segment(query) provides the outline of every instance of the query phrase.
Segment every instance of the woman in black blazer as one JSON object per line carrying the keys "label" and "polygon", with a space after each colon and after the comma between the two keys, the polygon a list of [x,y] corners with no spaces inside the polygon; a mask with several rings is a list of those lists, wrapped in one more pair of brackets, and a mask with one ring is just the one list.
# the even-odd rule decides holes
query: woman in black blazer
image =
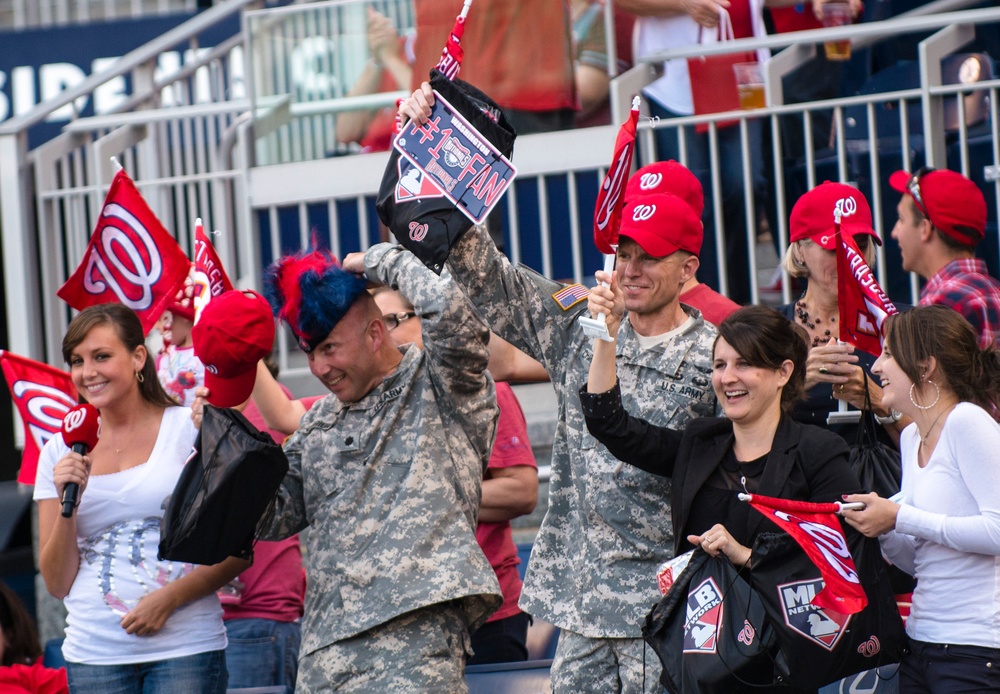
{"label": "woman in black blazer", "polygon": [[[848,463],[848,447],[842,438],[819,427],[797,423],[787,413],[802,394],[808,349],[802,329],[771,308],[751,305],[734,312],[721,323],[713,351],[712,384],[725,417],[694,420],[682,431],[655,426],[623,410],[615,372],[615,344],[597,340],[587,386],[580,391],[588,430],[619,459],[654,474],[672,478],[672,520],[675,533],[675,553],[681,553],[699,544],[712,556],[725,555],[739,568],[748,564],[754,539],[759,532],[777,532],[777,527],[737,498],[737,493],[746,492],[804,501],[832,502],[860,487]],[[614,336],[625,304],[614,277],[609,288],[596,286],[589,299],[590,312],[606,314],[610,334]]]}

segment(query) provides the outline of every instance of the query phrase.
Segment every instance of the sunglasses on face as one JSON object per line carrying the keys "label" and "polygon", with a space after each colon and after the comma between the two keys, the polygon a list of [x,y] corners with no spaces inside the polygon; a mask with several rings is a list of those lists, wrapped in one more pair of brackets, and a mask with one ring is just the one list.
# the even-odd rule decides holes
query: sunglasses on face
{"label": "sunglasses on face", "polygon": [[393,314],[384,314],[383,319],[388,327],[389,331],[396,329],[402,323],[416,316],[415,312],[406,311],[408,312],[401,312]]}

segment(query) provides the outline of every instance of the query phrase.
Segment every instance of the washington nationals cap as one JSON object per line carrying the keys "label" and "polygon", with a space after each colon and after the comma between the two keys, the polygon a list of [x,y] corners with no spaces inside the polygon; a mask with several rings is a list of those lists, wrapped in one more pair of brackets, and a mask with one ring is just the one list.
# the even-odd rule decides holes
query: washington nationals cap
{"label": "washington nationals cap", "polygon": [[696,255],[700,253],[703,237],[703,230],[701,221],[689,204],[676,195],[662,193],[637,197],[626,203],[622,213],[620,236],[632,239],[648,254],[654,257],[665,257],[679,250],[684,250]]}
{"label": "washington nationals cap", "polygon": [[662,162],[656,162],[638,169],[628,181],[624,195],[625,202],[642,195],[665,193],[678,196],[689,204],[700,219],[704,211],[704,197],[702,185],[697,177],[685,166],[673,160]]}
{"label": "washington nationals cap", "polygon": [[265,298],[256,292],[232,290],[212,299],[204,308],[192,332],[195,353],[205,366],[205,386],[210,390],[209,403],[218,407],[232,407],[244,402],[250,397],[255,381],[257,362],[271,351],[275,335],[275,324],[270,305]]}
{"label": "washington nationals cap", "polygon": [[910,195],[920,210],[941,232],[965,245],[974,246],[984,238],[987,218],[987,208],[983,193],[973,181],[959,173],[944,169],[922,169],[911,175],[905,171],[897,171],[890,176],[890,185],[899,192]]}
{"label": "washington nationals cap", "polygon": [[871,209],[863,194],[858,189],[845,184],[826,181],[802,195],[795,204],[790,215],[790,242],[806,239],[810,239],[826,250],[836,249],[835,222],[834,210],[839,207],[842,211],[841,230],[854,236],[869,234],[881,246],[881,241],[873,227]]}

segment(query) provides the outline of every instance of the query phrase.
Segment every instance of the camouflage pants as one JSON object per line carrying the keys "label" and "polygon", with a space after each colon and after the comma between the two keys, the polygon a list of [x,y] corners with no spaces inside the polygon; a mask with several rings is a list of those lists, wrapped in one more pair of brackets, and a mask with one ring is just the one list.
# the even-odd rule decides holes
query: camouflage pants
{"label": "camouflage pants", "polygon": [[394,692],[440,694],[465,694],[464,666],[471,649],[468,630],[458,611],[450,605],[438,604],[402,615],[349,639],[341,640],[300,658],[296,692],[302,693],[325,692]]}
{"label": "camouflage pants", "polygon": [[641,638],[590,638],[564,629],[560,633],[554,660],[551,669],[554,694],[566,694],[584,692],[600,692],[604,694],[658,694],[664,690],[659,682],[661,668],[657,655]]}

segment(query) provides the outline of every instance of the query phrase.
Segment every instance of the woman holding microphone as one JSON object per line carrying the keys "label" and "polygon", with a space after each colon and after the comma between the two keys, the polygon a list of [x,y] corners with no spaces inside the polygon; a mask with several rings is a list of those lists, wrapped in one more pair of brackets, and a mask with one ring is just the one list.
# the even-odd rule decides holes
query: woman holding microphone
{"label": "woman holding microphone", "polygon": [[[224,655],[226,640],[221,608],[215,592],[248,565],[235,557],[213,566],[197,566],[157,560],[161,521],[167,501],[198,436],[188,408],[177,406],[164,392],[146,348],[139,317],[122,304],[105,304],[84,309],[70,324],[63,341],[63,353],[79,396],[97,408],[101,417],[100,441],[85,455],[69,450],[60,434],[51,438],[41,453],[34,495],[39,507],[40,570],[50,594],[64,600],[68,613],[64,650],[71,692],[114,694],[182,692],[223,693],[228,681]],[[80,501],[72,516],[63,517],[60,502],[66,485],[79,484]]]}

